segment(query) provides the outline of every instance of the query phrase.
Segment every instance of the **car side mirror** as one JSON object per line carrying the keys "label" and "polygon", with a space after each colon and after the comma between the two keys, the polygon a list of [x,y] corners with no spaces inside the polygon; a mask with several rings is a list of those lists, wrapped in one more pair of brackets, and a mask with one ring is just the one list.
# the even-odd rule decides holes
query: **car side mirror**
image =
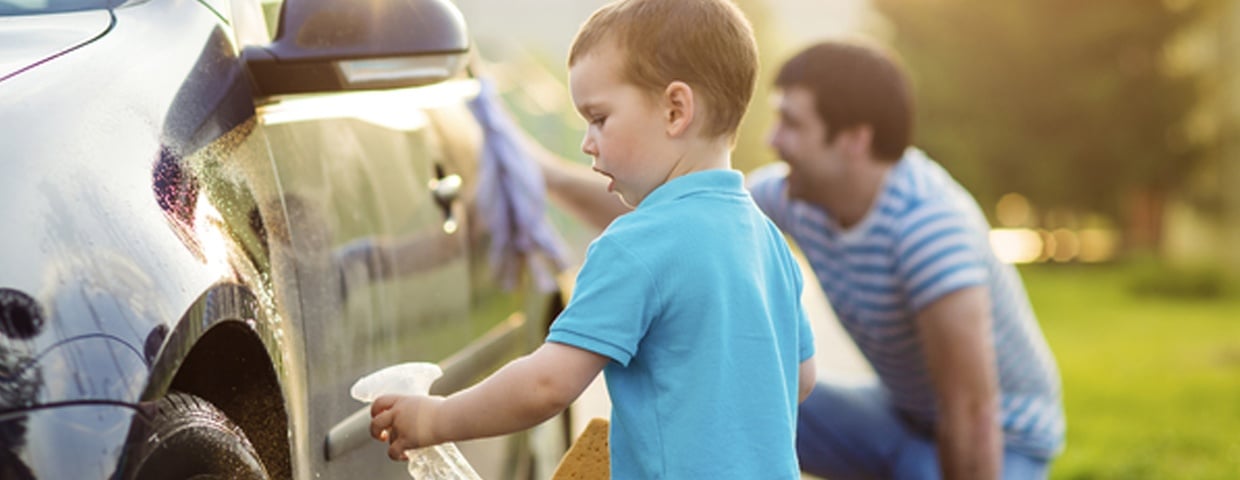
{"label": "car side mirror", "polygon": [[246,47],[241,54],[259,96],[408,87],[437,82],[455,75],[465,63],[470,44],[464,19],[459,10],[448,0],[287,0],[282,8],[276,39],[268,45]]}

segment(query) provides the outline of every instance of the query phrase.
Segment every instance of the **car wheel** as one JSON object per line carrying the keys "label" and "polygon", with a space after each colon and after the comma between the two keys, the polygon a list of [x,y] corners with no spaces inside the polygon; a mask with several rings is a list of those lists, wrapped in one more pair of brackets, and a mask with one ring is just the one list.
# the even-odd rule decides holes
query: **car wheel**
{"label": "car wheel", "polygon": [[242,430],[213,405],[200,397],[183,392],[172,392],[157,402],[157,412],[152,421],[148,435],[134,448],[131,460],[135,473],[132,478],[139,480],[154,479],[269,479],[257,452]]}

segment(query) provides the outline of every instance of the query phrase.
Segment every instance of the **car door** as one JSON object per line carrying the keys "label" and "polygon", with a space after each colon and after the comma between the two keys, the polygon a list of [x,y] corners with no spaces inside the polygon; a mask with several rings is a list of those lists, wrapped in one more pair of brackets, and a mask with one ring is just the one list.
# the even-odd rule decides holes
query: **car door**
{"label": "car door", "polygon": [[[294,257],[309,260],[295,263],[305,341],[311,439],[324,438],[332,425],[363,406],[347,394],[353,381],[378,368],[413,359],[436,362],[467,344],[473,334],[468,321],[469,282],[464,231],[452,228],[453,209],[462,210],[450,201],[440,205],[429,186],[449,176],[435,136],[418,105],[411,104],[399,114],[407,123],[395,125],[376,118],[375,109],[389,108],[385,94],[358,94],[288,100],[259,110],[283,189]],[[356,462],[334,462],[324,472],[358,472],[377,462],[355,454]]]}
{"label": "car door", "polygon": [[[289,269],[275,269],[291,299],[296,296],[304,340],[310,445],[347,425],[352,434],[345,448],[329,448],[326,456],[311,454],[312,472],[330,477],[364,474],[405,476],[401,465],[386,462],[383,444],[358,437],[365,406],[348,396],[349,385],[365,374],[393,364],[411,361],[443,362],[448,374],[436,389],[443,394],[466,386],[540,342],[545,324],[546,298],[526,298],[519,292],[497,288],[487,263],[491,236],[472,211],[478,154],[484,137],[464,104],[478,93],[477,81],[464,75],[431,85],[405,89],[274,97],[256,110],[280,184],[281,198],[270,201],[280,205],[286,217]],[[520,460],[529,449],[524,434],[462,447],[489,479],[528,469]],[[280,10],[278,2],[266,1],[263,10],[268,25]],[[526,321],[523,311],[537,312],[538,321]]]}

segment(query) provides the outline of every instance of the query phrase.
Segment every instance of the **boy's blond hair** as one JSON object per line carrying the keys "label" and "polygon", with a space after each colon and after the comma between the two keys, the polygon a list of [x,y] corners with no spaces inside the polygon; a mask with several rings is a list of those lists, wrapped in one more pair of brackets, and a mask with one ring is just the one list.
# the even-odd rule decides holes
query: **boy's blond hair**
{"label": "boy's blond hair", "polygon": [[601,7],[582,26],[573,42],[568,59],[569,67],[601,45],[611,41],[625,58],[622,68],[628,82],[653,94],[660,94],[672,81],[681,81],[689,85],[705,103],[708,112],[703,131],[706,136],[734,136],[754,91],[758,64],[757,48],[750,23],[738,7],[726,0],[620,0]]}

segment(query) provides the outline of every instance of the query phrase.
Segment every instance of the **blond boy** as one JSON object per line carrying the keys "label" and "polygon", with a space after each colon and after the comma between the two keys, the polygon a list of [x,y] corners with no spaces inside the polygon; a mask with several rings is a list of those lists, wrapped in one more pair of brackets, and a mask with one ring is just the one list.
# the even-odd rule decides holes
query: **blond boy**
{"label": "blond boy", "polygon": [[635,210],[616,219],[589,248],[570,303],[552,326],[546,342],[533,353],[512,362],[477,385],[447,397],[393,396],[377,398],[372,408],[372,436],[390,442],[389,457],[399,459],[407,449],[440,443],[509,433],[529,428],[563,411],[602,370],[613,405],[609,446],[614,478],[799,478],[795,447],[797,405],[808,393],[814,377],[812,336],[799,300],[803,280],[783,237],[748,196],[741,174],[731,169],[730,153],[735,133],[753,90],[757,61],[752,30],[741,12],[726,0],[626,0],[603,6],[583,25],[569,53],[569,82],[574,105],[589,124],[582,146],[612,191]]}

